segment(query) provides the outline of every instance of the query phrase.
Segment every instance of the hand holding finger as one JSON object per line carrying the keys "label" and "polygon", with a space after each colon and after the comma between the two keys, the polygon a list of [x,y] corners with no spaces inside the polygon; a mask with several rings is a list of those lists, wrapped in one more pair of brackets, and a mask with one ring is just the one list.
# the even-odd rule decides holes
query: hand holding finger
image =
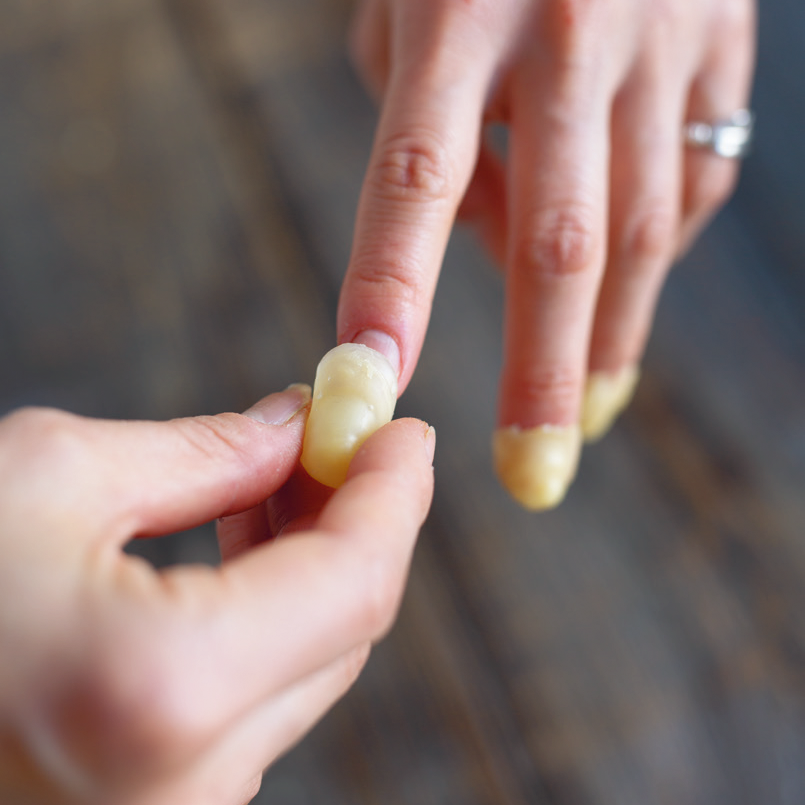
{"label": "hand holding finger", "polygon": [[[18,749],[42,775],[1,781],[35,800],[37,785],[57,786],[63,793],[42,795],[51,804],[76,795],[86,802],[139,802],[192,801],[198,780],[209,780],[207,762],[219,758],[217,790],[242,791],[255,772],[291,742],[347,688],[365,659],[367,643],[381,636],[394,617],[413,543],[430,501],[432,440],[422,423],[401,421],[376,434],[355,458],[348,482],[325,503],[313,530],[242,553],[220,568],[175,568],[158,573],[118,549],[133,534],[157,534],[229,512],[252,509],[287,479],[299,456],[306,395],[294,390],[263,402],[245,417],[233,415],[163,423],[112,423],[87,420],[55,412],[27,412],[0,423],[4,446],[0,474],[23,479],[15,490],[28,489],[29,498],[3,512],[27,517],[4,531],[9,546],[20,536],[18,553],[4,552],[0,578],[13,579],[25,565],[26,587],[2,585],[1,595],[13,595],[22,618],[10,632],[3,621],[3,640],[31,646],[27,659],[4,671],[3,722],[20,728]],[[40,647],[51,657],[63,652],[62,669],[34,726],[27,708],[36,678],[25,670],[39,663]],[[35,513],[33,497],[49,488],[74,492],[55,499],[52,510],[42,497]],[[261,747],[260,766],[253,767],[255,747]],[[392,507],[401,507],[400,518],[387,518]],[[54,629],[67,640],[47,637]]]}

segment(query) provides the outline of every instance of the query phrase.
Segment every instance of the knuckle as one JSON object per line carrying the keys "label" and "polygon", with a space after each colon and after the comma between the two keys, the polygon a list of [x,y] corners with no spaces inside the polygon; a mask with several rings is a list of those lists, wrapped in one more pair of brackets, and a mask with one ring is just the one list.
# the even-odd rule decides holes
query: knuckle
{"label": "knuckle", "polygon": [[677,216],[669,206],[664,204],[647,205],[633,216],[631,224],[626,227],[626,235],[623,245],[623,255],[626,259],[626,264],[642,265],[646,262],[654,262],[667,259],[673,251],[678,225]]}
{"label": "knuckle", "polygon": [[567,30],[572,30],[589,22],[601,4],[601,0],[552,0],[549,7],[558,26]]}
{"label": "knuckle", "polygon": [[399,134],[381,145],[379,157],[373,167],[371,181],[375,194],[381,199],[396,202],[408,201],[420,204],[451,200],[455,194],[454,185],[454,173],[447,149],[433,134]]}
{"label": "knuckle", "polygon": [[579,274],[593,268],[601,257],[602,239],[591,222],[591,215],[578,209],[567,208],[542,213],[532,226],[529,233],[521,239],[515,254],[515,262],[526,271],[538,275],[557,277]]}
{"label": "knuckle", "polygon": [[366,634],[373,640],[383,636],[390,630],[395,620],[401,597],[400,581],[399,574],[387,557],[379,552],[368,551],[360,559],[360,577],[363,581],[359,597],[361,615]]}
{"label": "knuckle", "polygon": [[537,371],[533,370],[520,373],[518,378],[516,392],[521,404],[531,408],[538,409],[544,407],[546,400],[550,400],[555,410],[573,410],[577,407],[583,380],[582,374],[571,367],[554,367]]}
{"label": "knuckle", "polygon": [[716,29],[725,41],[746,43],[752,40],[754,36],[755,20],[754,5],[750,2],[731,2],[729,3],[721,3],[719,7],[719,18],[717,22]]}
{"label": "knuckle", "polygon": [[237,420],[228,414],[214,416],[201,416],[180,420],[178,424],[183,437],[190,448],[206,458],[214,460],[219,460],[224,456],[240,457],[243,447],[239,437],[239,430]]}
{"label": "knuckle", "polygon": [[602,9],[606,4],[600,0],[553,0],[545,6],[548,17],[546,30],[550,37],[550,41],[560,62],[570,65],[584,62],[598,50],[594,46],[596,39],[594,35],[601,27],[599,19]]}
{"label": "knuckle", "polygon": [[[413,266],[402,260],[390,261],[387,255],[380,253],[380,249],[375,250],[369,249],[354,265],[349,280],[350,287],[354,283],[362,287],[360,296],[366,302],[376,302],[385,306],[392,299],[396,306],[408,309],[416,308],[426,294],[425,279],[420,268]],[[382,251],[390,247],[397,250],[394,243],[385,242]],[[399,252],[406,247],[400,244]]]}
{"label": "knuckle", "polygon": [[[207,731],[199,714],[205,709],[192,701],[186,681],[180,671],[182,665],[167,651],[154,651],[152,646],[142,646],[142,641],[135,637],[131,640],[111,639],[97,662],[83,696],[76,697],[76,702],[82,709],[83,732],[97,743],[96,756],[102,765],[97,771],[104,776],[114,776],[120,772],[120,764],[133,764],[144,772],[154,764],[162,764],[190,753],[206,739]],[[142,650],[131,650],[134,645]]]}
{"label": "knuckle", "polygon": [[[448,2],[441,4],[442,20],[441,28],[447,36],[450,31],[456,31],[460,34],[478,33],[488,37],[490,31],[494,31],[498,27],[501,18],[498,0],[448,0]],[[438,14],[440,9],[439,4],[432,4],[428,1],[428,5],[434,7]],[[478,41],[476,37],[470,41]]]}
{"label": "knuckle", "polygon": [[690,29],[690,22],[696,10],[689,4],[680,3],[673,0],[660,0],[652,5],[652,16],[651,21],[654,31],[658,36],[655,44],[661,44],[665,40],[670,40],[674,42],[681,33]]}
{"label": "knuckle", "polygon": [[83,421],[80,417],[55,409],[30,407],[21,409],[8,416],[2,423],[2,427],[8,437],[8,454],[19,460],[36,465],[43,464],[50,470],[62,470],[75,465],[85,454],[87,447],[81,425]]}
{"label": "knuckle", "polygon": [[471,52],[478,58],[492,55],[494,41],[501,30],[505,15],[501,15],[498,0],[443,0],[435,3],[430,0],[407,0],[408,5],[413,8],[408,17],[409,25],[403,35],[408,43],[406,54],[409,58],[403,60],[403,68],[413,80],[424,79],[432,86],[448,86],[468,75],[466,56]]}

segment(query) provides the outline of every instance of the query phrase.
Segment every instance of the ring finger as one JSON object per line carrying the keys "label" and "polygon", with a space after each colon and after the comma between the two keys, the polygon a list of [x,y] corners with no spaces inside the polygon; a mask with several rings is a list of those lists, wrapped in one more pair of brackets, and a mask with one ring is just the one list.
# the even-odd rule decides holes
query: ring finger
{"label": "ring finger", "polygon": [[[711,123],[725,119],[748,103],[755,50],[754,38],[755,14],[753,3],[748,0],[736,0],[730,3],[722,3],[723,13],[714,25],[711,44],[691,85],[687,106],[687,120]],[[685,152],[682,222],[679,250],[683,252],[730,194],[737,179],[739,166],[736,160],[720,157],[707,149],[687,148]]]}
{"label": "ring finger", "polygon": [[607,263],[598,301],[591,344],[582,418],[583,435],[588,440],[599,438],[629,401],[637,379],[637,365],[644,348],[659,291],[675,252],[680,219],[681,161],[679,134],[684,105],[684,82],[675,76],[678,70],[665,69],[670,60],[657,58],[657,49],[653,48],[635,63],[630,79],[621,90],[613,106],[609,243]]}

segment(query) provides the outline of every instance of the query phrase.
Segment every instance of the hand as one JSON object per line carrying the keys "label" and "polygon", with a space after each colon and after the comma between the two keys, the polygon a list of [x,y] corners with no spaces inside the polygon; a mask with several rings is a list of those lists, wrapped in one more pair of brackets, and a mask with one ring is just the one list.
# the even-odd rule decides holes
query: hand
{"label": "hand", "polygon": [[[245,416],[228,414],[162,423],[97,421],[48,410],[25,410],[0,421],[0,795],[2,802],[97,805],[224,805],[247,802],[256,794],[262,769],[296,741],[353,682],[374,642],[389,628],[397,609],[413,545],[431,499],[433,435],[421,422],[400,419],[375,434],[354,458],[347,483],[332,495],[296,472],[310,389],[294,387],[262,401]],[[222,567],[185,566],[159,571],[120,550],[131,537],[151,537],[219,518]]]}
{"label": "hand", "polygon": [[[365,340],[365,330],[390,335],[386,350],[399,359],[401,392],[412,375],[422,345],[439,268],[457,211],[473,225],[506,274],[504,353],[496,447],[499,471],[521,501],[536,508],[558,502],[572,477],[580,444],[579,422],[590,439],[601,434],[631,394],[660,288],[670,265],[729,194],[736,178],[736,162],[683,147],[683,122],[720,120],[747,103],[753,59],[754,9],[749,0],[363,0],[354,30],[353,51],[364,79],[383,107],[358,211],[353,252],[340,299],[339,340]],[[508,154],[504,160],[490,145],[483,130],[492,121],[509,124]],[[534,476],[547,476],[533,489]]]}

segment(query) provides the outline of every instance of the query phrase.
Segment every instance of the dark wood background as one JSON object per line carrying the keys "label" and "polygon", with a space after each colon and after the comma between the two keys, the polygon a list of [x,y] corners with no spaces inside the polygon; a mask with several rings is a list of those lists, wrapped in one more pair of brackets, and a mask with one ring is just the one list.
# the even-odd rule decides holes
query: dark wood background
{"label": "dark wood background", "polygon": [[[734,200],[672,276],[664,293],[636,402],[614,432],[584,454],[578,481],[560,510],[539,516],[522,513],[500,490],[490,470],[489,446],[500,354],[500,282],[468,235],[457,233],[450,247],[420,368],[399,409],[431,421],[438,431],[437,490],[398,625],[376,652],[356,688],[301,745],[269,771],[256,802],[285,805],[801,805],[805,800],[805,452],[805,5],[799,0],[762,0],[756,106],[760,140]],[[24,403],[48,404],[98,416],[155,418],[243,409],[261,395],[312,375],[318,358],[333,342],[335,299],[349,251],[353,211],[376,117],[344,58],[343,37],[351,3],[336,0],[0,0],[0,414]],[[145,550],[158,562],[217,560],[210,528],[162,540]]]}

